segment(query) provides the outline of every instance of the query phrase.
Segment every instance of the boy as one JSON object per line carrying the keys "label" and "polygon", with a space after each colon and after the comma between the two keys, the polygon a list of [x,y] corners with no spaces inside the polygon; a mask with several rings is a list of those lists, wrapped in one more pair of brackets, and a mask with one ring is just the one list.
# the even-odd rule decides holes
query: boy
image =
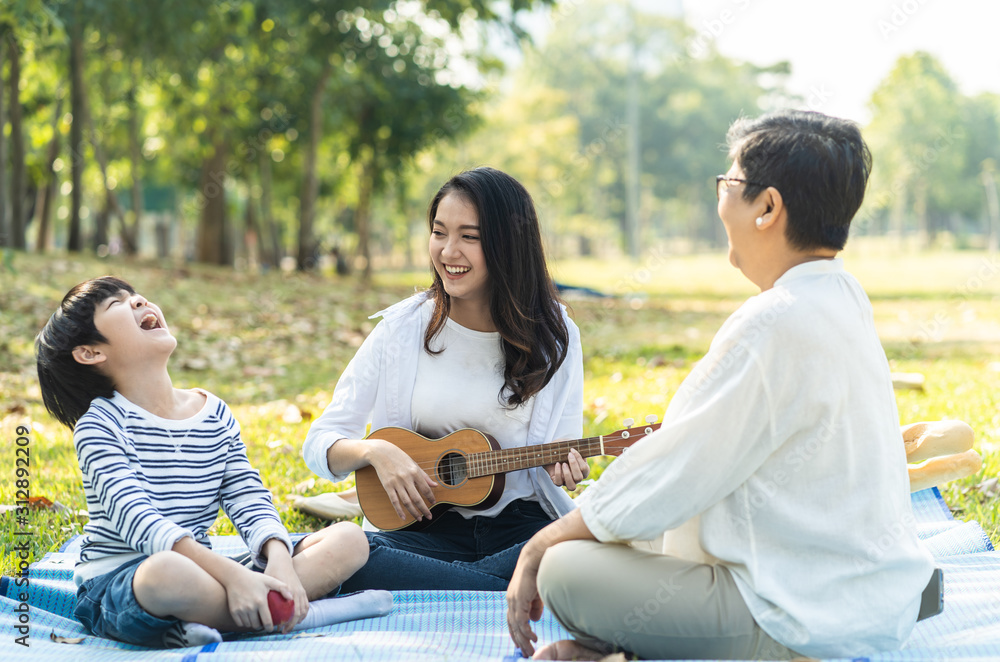
{"label": "boy", "polygon": [[[294,547],[256,470],[249,463],[238,425],[225,403],[206,391],[174,389],[166,364],[177,343],[161,311],[118,277],[102,277],[79,284],[68,293],[36,339],[37,366],[44,404],[53,417],[72,428],[90,515],[74,577],[78,590],[76,616],[95,635],[152,647],[192,646],[221,641],[220,631],[270,631],[275,627],[267,602],[271,590],[294,602],[294,613],[283,625],[283,632],[344,620],[344,600],[316,600],[332,592],[367,561],[368,543],[359,526],[343,521],[300,540]],[[253,569],[211,551],[207,533],[222,506],[248,546]],[[355,596],[356,618],[385,612],[392,596],[374,594]]]}

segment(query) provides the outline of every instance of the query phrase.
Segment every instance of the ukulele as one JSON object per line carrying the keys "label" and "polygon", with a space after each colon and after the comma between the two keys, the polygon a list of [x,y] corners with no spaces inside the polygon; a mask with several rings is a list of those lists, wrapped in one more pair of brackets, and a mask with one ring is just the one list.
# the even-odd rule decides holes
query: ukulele
{"label": "ukulele", "polygon": [[[506,473],[566,461],[571,448],[575,448],[584,457],[607,455],[619,456],[630,446],[660,427],[654,415],[646,417],[647,425],[632,428],[632,418],[625,421],[626,428],[608,435],[529,446],[503,449],[491,435],[469,428],[461,429],[439,439],[430,439],[412,431],[397,427],[386,427],[372,432],[368,437],[388,441],[408,454],[439,485],[432,489],[436,502],[430,510],[435,516],[455,506],[484,510],[496,504],[503,493]],[[360,506],[369,522],[385,532],[402,529],[417,530],[429,525],[433,520],[417,521],[408,511],[402,520],[394,509],[374,467],[367,466],[356,470],[356,488]]]}

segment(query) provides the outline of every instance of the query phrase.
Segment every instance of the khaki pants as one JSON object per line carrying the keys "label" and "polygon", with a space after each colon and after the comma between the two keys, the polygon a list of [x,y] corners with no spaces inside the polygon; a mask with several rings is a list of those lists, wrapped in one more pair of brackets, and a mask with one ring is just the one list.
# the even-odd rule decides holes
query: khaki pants
{"label": "khaki pants", "polygon": [[728,569],[720,565],[706,565],[634,549],[628,546],[587,541],[572,541],[556,545],[545,552],[538,576],[538,588],[545,605],[581,644],[608,653],[621,649],[643,658],[666,659],[793,659],[797,654],[771,638],[754,621]]}

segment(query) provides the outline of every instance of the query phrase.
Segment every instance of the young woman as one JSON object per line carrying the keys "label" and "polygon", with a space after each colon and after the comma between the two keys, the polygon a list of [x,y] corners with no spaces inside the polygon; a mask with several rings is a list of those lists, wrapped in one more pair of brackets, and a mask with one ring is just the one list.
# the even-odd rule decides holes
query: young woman
{"label": "young woman", "polygon": [[[731,168],[717,178],[718,212],[728,236],[730,262],[761,290],[725,321],[706,354],[674,395],[660,429],[635,444],[579,499],[581,507],[539,533],[525,546],[508,592],[508,624],[515,643],[530,656],[535,638],[530,625],[546,605],[576,638],[550,644],[537,652],[536,659],[600,659],[615,649],[654,659],[768,659],[861,657],[901,647],[912,630],[934,563],[916,536],[904,452],[889,367],[877,334],[869,299],[838,258],[864,194],[872,159],[856,124],[816,113],[784,111],[736,122],[729,131]],[[663,535],[662,555],[616,543],[650,540]]]}
{"label": "young woman", "polygon": [[[55,418],[72,429],[90,515],[74,577],[78,588],[76,616],[92,634],[152,647],[185,647],[221,641],[220,631],[293,630],[382,613],[391,605],[391,596],[378,591],[358,599],[321,600],[367,560],[367,545],[361,530],[351,523],[339,523],[292,543],[256,470],[249,463],[238,424],[224,401],[201,389],[175,389],[166,365],[177,343],[162,311],[117,277],[101,277],[77,285],[65,297],[36,339],[37,368],[45,407]],[[245,558],[231,559],[212,552],[208,532],[222,506],[250,550]],[[283,624],[274,623],[269,611],[268,592],[277,591],[294,602],[294,614]]]}
{"label": "young woman", "polygon": [[373,466],[399,516],[408,513],[429,525],[420,531],[368,532],[371,558],[344,588],[504,590],[522,544],[540,529],[574,507],[561,485],[572,488],[590,472],[587,464],[575,449],[564,463],[509,473],[501,499],[486,511],[457,508],[432,516],[434,482],[421,467],[395,445],[377,438],[363,438],[369,422],[372,430],[395,425],[434,439],[465,427],[490,433],[505,449],[581,437],[583,376],[579,332],[558,301],[546,267],[536,213],[529,193],[513,177],[485,166],[459,174],[447,182],[434,197],[429,210],[429,252],[434,280],[430,289],[374,315],[383,317],[343,373],[328,407],[309,430],[302,452],[309,467],[320,476],[337,482],[363,466]]}

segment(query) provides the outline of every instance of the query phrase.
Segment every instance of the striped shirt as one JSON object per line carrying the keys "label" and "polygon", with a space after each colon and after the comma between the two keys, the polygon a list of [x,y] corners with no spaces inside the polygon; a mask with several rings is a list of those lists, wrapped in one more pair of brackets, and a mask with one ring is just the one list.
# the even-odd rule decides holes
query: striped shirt
{"label": "striped shirt", "polygon": [[207,397],[206,403],[196,415],[184,420],[163,419],[142,409],[116,392],[112,398],[96,398],[74,428],[74,442],[80,465],[90,518],[86,526],[74,579],[77,584],[111,571],[131,559],[169,550],[181,539],[188,536],[211,549],[207,531],[216,520],[221,506],[251,551],[255,564],[265,566],[259,552],[269,538],[279,538],[292,552],[291,542],[258,472],[250,465],[237,422],[226,404],[214,395],[200,390]]}

